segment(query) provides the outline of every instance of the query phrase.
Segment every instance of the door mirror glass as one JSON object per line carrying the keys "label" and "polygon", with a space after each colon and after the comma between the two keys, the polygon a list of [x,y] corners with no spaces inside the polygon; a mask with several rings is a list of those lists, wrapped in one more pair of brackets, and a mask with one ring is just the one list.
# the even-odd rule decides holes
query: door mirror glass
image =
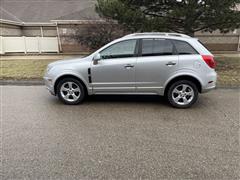
{"label": "door mirror glass", "polygon": [[93,60],[93,61],[97,60],[95,61],[101,60],[101,55],[98,53],[94,55]]}
{"label": "door mirror glass", "polygon": [[98,64],[98,61],[101,60],[101,55],[98,53],[94,55],[93,59],[93,63],[94,65]]}

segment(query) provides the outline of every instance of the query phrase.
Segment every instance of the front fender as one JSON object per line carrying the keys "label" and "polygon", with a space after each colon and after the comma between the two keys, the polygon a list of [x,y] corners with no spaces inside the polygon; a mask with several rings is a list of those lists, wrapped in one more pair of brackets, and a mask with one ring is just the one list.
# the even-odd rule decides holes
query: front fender
{"label": "front fender", "polygon": [[88,84],[87,76],[78,72],[77,72],[73,69],[66,69],[58,73],[57,74],[54,78],[53,81],[54,88],[55,87],[55,83],[56,83],[58,79],[64,76],[73,76],[79,79],[83,82],[86,87],[88,91],[88,94],[92,94],[92,87],[91,89],[89,82]]}

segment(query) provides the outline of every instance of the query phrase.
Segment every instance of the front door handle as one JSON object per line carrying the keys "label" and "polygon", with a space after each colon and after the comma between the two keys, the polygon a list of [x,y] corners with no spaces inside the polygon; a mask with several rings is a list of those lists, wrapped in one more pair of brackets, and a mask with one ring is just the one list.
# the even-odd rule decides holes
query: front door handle
{"label": "front door handle", "polygon": [[173,62],[169,62],[165,65],[169,66],[173,66],[177,64]]}
{"label": "front door handle", "polygon": [[128,64],[124,66],[124,68],[129,69],[134,67],[134,65],[130,64]]}

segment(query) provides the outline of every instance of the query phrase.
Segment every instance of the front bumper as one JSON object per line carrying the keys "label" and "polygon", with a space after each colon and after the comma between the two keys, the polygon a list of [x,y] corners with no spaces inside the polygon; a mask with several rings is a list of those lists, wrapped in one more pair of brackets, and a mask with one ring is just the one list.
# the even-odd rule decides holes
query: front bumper
{"label": "front bumper", "polygon": [[43,79],[44,79],[44,81],[45,85],[48,90],[52,95],[56,95],[55,92],[53,82],[54,81],[50,78],[45,76]]}

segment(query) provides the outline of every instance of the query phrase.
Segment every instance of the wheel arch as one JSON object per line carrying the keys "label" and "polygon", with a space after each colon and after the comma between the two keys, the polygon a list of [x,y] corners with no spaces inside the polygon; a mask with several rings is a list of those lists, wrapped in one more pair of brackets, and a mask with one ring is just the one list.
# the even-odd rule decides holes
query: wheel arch
{"label": "wheel arch", "polygon": [[85,92],[89,94],[88,89],[86,84],[82,79],[77,76],[70,74],[65,74],[60,76],[55,80],[54,87],[54,92],[56,95],[57,91],[57,86],[60,81],[66,78],[73,78],[77,80],[83,85]]}
{"label": "wheel arch", "polygon": [[166,87],[165,85],[164,94],[165,96],[166,94],[168,91],[168,90],[172,84],[180,80],[188,80],[194,83],[197,87],[199,93],[203,92],[202,91],[202,85],[200,81],[200,80],[193,76],[189,75],[181,75],[177,76],[168,81]]}

